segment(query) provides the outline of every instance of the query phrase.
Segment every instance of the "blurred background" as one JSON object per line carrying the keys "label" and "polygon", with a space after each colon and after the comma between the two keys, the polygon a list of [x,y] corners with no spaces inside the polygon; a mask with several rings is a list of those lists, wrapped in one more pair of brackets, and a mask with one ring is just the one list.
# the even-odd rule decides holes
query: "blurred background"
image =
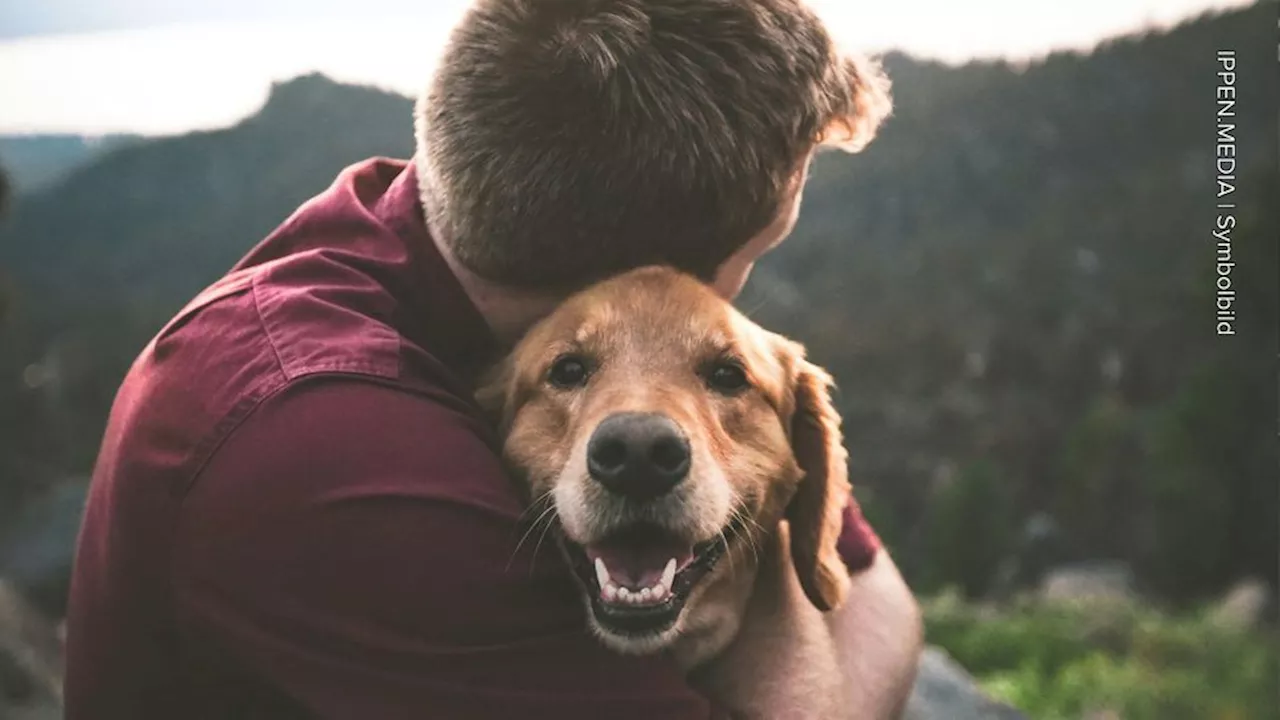
{"label": "blurred background", "polygon": [[[864,154],[819,159],[795,236],[762,263],[739,305],[759,322],[804,341],[838,379],[857,496],[926,607],[931,652],[915,709],[938,703],[931,717],[1027,717],[1031,718],[1277,718],[1277,552],[1277,244],[1277,3],[1210,0],[1098,0],[1063,2],[904,0],[890,6],[830,0],[816,3],[842,39],[883,56],[895,87],[896,113]],[[216,4],[157,0],[0,2],[0,170],[6,179],[0,221],[0,718],[55,692],[56,650],[40,654],[64,608],[71,554],[85,489],[112,396],[133,357],[166,320],[345,166],[369,155],[412,155],[411,98],[426,85],[434,58],[464,1],[396,0],[357,8],[331,0],[225,0]],[[1215,335],[1215,53],[1228,48],[1238,53],[1234,336]],[[971,676],[987,699],[961,698]]]}

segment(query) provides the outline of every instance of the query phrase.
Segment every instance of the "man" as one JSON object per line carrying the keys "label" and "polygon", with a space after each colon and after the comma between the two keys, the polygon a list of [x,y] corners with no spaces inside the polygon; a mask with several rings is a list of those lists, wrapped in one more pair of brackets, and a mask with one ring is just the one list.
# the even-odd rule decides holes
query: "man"
{"label": "man", "polygon": [[[888,111],[881,76],[837,54],[822,24],[794,0],[479,0],[456,30],[417,114],[418,149],[412,164],[377,159],[349,168],[164,328],[131,368],[111,414],[82,530],[69,614],[67,718],[85,718],[644,718],[723,717],[716,698],[701,697],[663,657],[623,657],[604,649],[590,635],[568,570],[549,544],[519,543],[523,503],[500,467],[495,441],[471,398],[477,373],[568,292],[621,270],[662,261],[700,275],[729,297],[737,293],[756,259],[786,236],[794,222],[810,156],[820,141],[860,146]],[[842,667],[866,717],[890,716],[909,690],[919,644],[919,619],[909,592],[855,509],[847,515],[843,554],[856,576],[853,596],[831,621],[834,644],[853,651]]]}

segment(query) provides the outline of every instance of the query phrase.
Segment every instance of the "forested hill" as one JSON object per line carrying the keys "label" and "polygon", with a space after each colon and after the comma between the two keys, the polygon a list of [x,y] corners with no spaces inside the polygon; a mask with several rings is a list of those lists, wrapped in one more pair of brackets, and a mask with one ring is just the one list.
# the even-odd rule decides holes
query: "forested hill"
{"label": "forested hill", "polygon": [[[896,115],[862,156],[832,157],[818,169],[796,237],[767,264],[778,282],[757,282],[747,309],[762,305],[754,317],[800,336],[840,380],[856,475],[870,490],[881,525],[910,557],[932,568],[918,582],[965,580],[973,591],[983,589],[1025,517],[1041,510],[1056,520],[1068,538],[1063,554],[1128,559],[1154,589],[1177,596],[1214,586],[1243,571],[1275,577],[1277,527],[1274,432],[1277,242],[1275,3],[1268,3],[1157,35],[1114,42],[1085,57],[1063,53],[1021,70],[994,63],[948,69],[895,56],[887,63],[896,88]],[[1238,54],[1235,193],[1238,225],[1233,237],[1236,336],[1215,335],[1216,52],[1234,48]]]}
{"label": "forested hill", "polygon": [[19,193],[29,193],[44,189],[60,181],[77,168],[106,152],[137,140],[136,136],[124,135],[111,135],[90,138],[77,135],[50,134],[46,135],[26,135],[0,136],[0,166],[22,181],[15,191]]}
{"label": "forested hill", "polygon": [[[760,321],[803,340],[840,381],[855,477],[868,510],[918,587],[957,582],[973,593],[987,592],[1018,551],[1021,524],[1034,514],[1048,514],[1062,530],[1064,555],[1127,559],[1148,588],[1174,598],[1212,591],[1242,573],[1276,576],[1274,451],[1276,261],[1275,2],[1269,2],[1158,34],[1111,42],[1090,55],[1058,54],[1024,68],[990,62],[951,67],[894,55],[885,62],[895,83],[896,113],[866,153],[824,156],[816,170],[795,237],[764,262],[741,305]],[[111,395],[130,360],[164,320],[348,164],[372,155],[409,156],[412,145],[411,102],[400,96],[308,76],[277,86],[262,111],[231,128],[117,147],[43,191],[18,198],[0,232],[0,290],[12,298],[0,335],[0,508],[31,487],[90,467]],[[1215,53],[1225,47],[1239,53],[1235,255],[1236,335],[1224,339],[1213,334]]]}

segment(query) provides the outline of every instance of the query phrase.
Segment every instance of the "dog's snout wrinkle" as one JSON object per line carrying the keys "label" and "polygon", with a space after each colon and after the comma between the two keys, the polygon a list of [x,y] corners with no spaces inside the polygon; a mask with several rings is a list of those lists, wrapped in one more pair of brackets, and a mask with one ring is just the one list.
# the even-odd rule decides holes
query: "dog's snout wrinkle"
{"label": "dog's snout wrinkle", "polygon": [[691,460],[690,442],[677,424],[663,414],[627,412],[615,414],[607,418],[595,429],[588,444],[587,455],[588,470],[592,478],[614,493],[634,500],[649,500],[667,493],[688,476]]}

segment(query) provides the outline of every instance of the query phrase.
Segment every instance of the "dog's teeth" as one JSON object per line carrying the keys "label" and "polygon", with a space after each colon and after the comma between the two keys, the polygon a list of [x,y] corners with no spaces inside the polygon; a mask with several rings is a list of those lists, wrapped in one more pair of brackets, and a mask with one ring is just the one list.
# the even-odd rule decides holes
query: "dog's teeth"
{"label": "dog's teeth", "polygon": [[601,596],[606,602],[627,605],[648,605],[657,604],[665,600],[671,593],[671,589],[666,580],[674,574],[674,561],[670,562],[662,578],[658,580],[651,587],[635,589],[619,585],[612,581],[602,563],[598,559],[596,563],[597,579],[602,580],[601,589]]}
{"label": "dog's teeth", "polygon": [[601,558],[597,557],[594,564],[596,574],[599,586],[604,589],[610,582],[610,576],[607,568],[604,562]]}
{"label": "dog's teeth", "polygon": [[665,567],[660,580],[661,585],[668,589],[673,588],[673,584],[676,571],[677,562],[675,558],[671,558]]}

